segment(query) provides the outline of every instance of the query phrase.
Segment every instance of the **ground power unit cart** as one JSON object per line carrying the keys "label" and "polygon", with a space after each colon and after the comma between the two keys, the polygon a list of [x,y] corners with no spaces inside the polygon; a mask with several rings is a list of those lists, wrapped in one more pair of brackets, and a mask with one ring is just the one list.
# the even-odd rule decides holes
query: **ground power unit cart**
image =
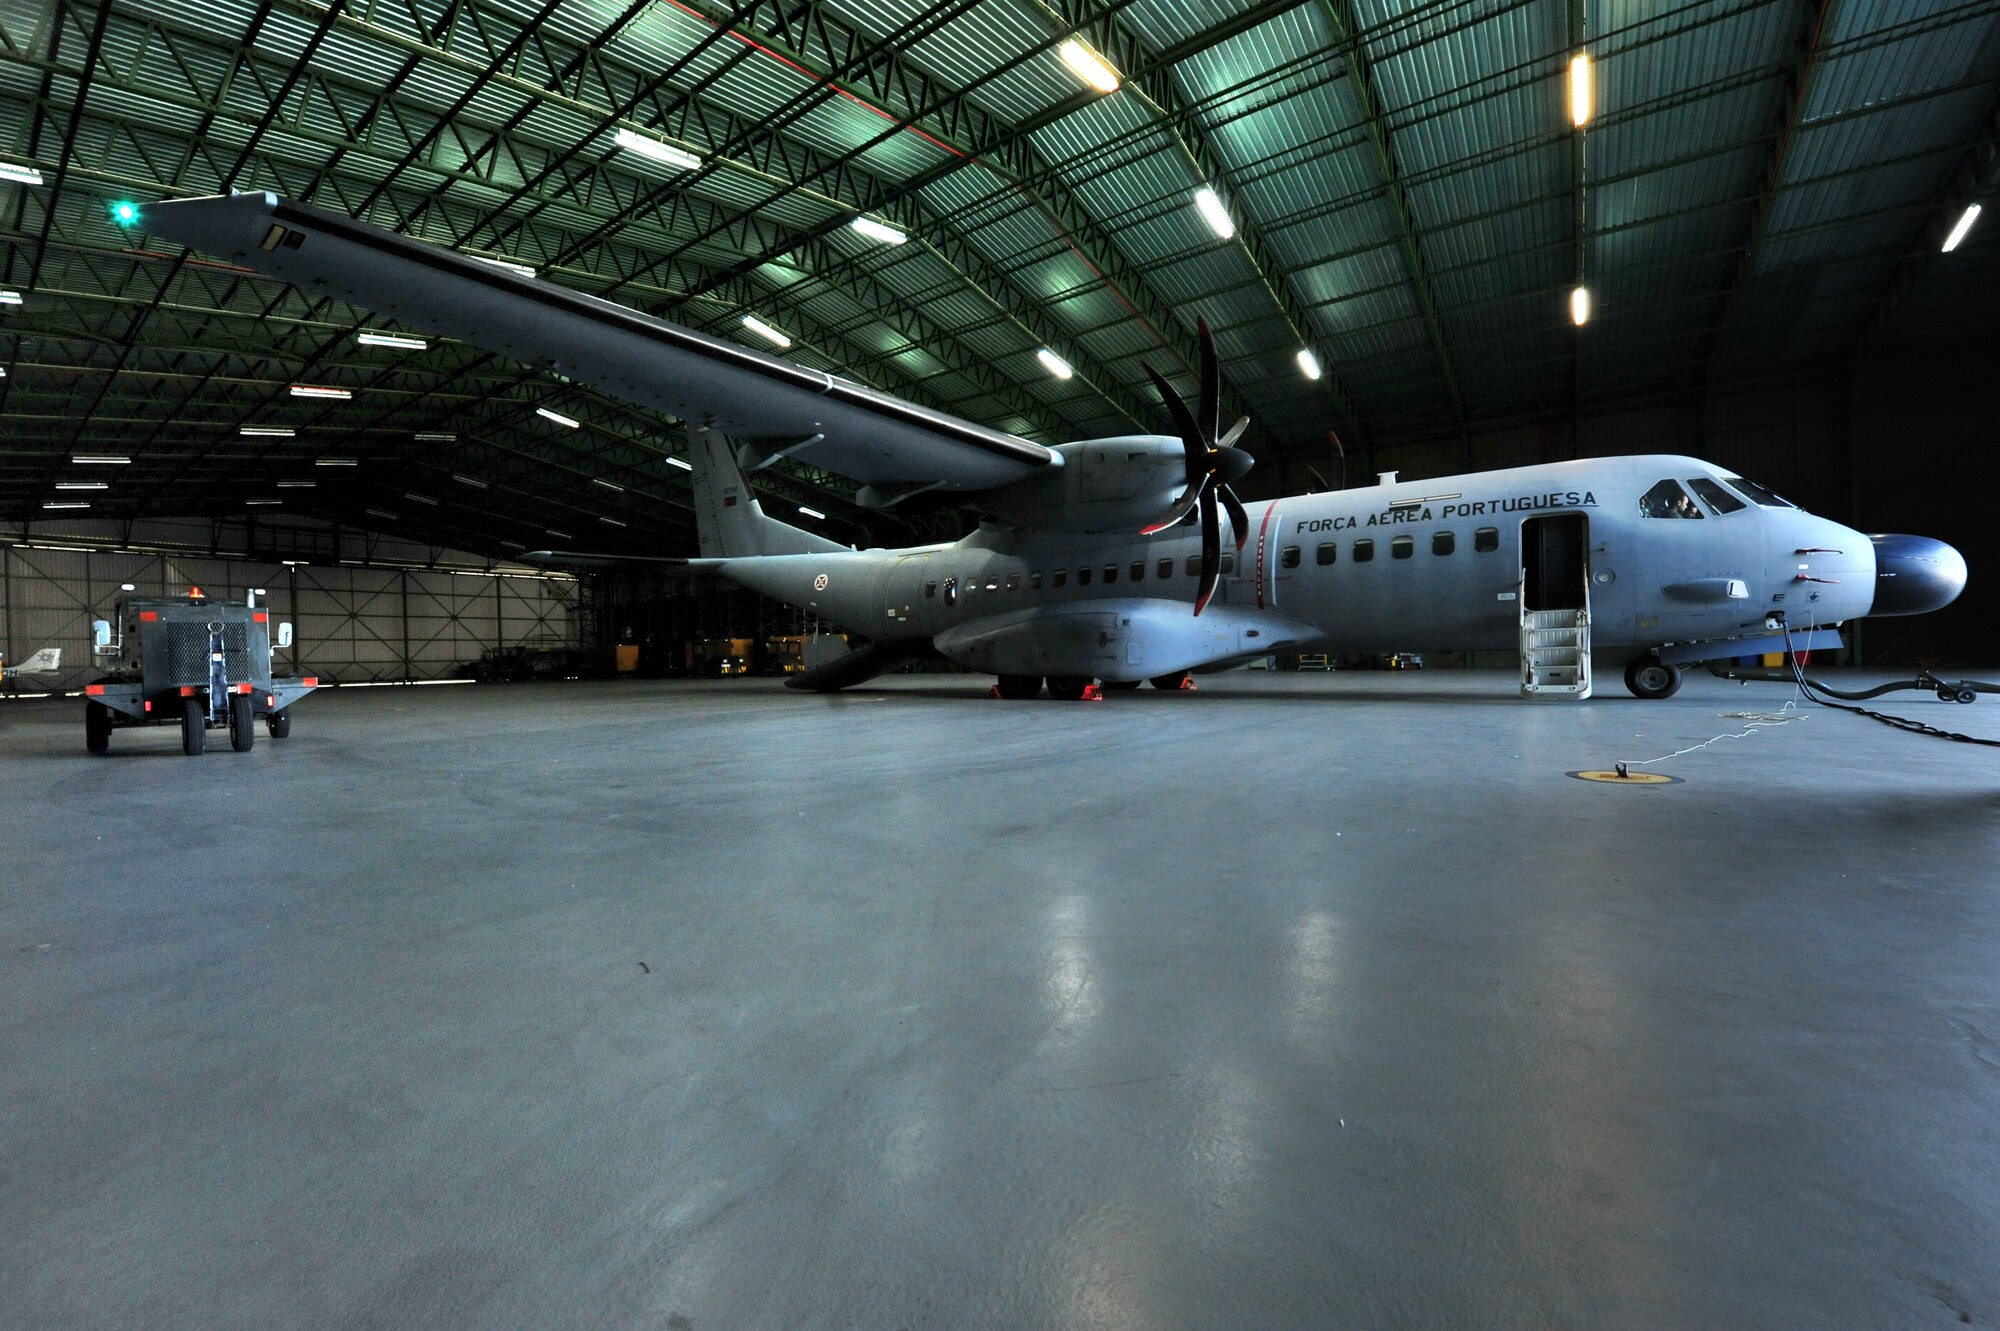
{"label": "ground power unit cart", "polygon": [[[112,659],[106,675],[86,687],[85,740],[90,754],[106,754],[113,729],[143,725],[179,724],[184,753],[191,756],[204,752],[208,728],[226,728],[233,750],[250,751],[260,717],[273,738],[285,738],[291,727],[290,707],[318,685],[316,677],[275,679],[272,666],[272,624],[252,592],[245,605],[211,602],[196,587],[186,598],[127,598],[118,602],[115,621],[97,620],[93,622],[94,656]],[[278,647],[291,646],[291,624],[278,624]]]}

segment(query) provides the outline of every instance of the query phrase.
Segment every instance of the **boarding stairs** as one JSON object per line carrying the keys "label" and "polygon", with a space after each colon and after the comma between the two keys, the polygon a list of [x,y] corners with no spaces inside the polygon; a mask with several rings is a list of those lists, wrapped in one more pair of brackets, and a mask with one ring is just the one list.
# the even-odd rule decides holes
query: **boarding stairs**
{"label": "boarding stairs", "polygon": [[1590,615],[1587,607],[1578,609],[1523,610],[1520,617],[1521,692],[1525,697],[1586,698],[1591,694],[1591,658]]}

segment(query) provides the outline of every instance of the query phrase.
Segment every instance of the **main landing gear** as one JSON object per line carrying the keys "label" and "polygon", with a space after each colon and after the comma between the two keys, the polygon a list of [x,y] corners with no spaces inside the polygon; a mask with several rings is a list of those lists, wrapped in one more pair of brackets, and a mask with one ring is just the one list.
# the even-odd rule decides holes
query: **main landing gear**
{"label": "main landing gear", "polygon": [[1681,686],[1681,672],[1677,666],[1663,662],[1658,655],[1649,653],[1636,658],[1628,664],[1625,670],[1625,683],[1632,694],[1641,699],[1656,700],[1672,697]]}
{"label": "main landing gear", "polygon": [[[1047,677],[1046,684],[1051,697],[1059,700],[1070,701],[1102,699],[1106,690],[1130,691],[1149,681],[1154,688],[1169,691],[1190,690],[1194,687],[1187,672],[1183,671],[1146,680],[1106,681],[1100,686],[1089,677]],[[999,699],[1022,700],[1039,697],[1044,685],[1043,676],[1000,675],[991,696]]]}

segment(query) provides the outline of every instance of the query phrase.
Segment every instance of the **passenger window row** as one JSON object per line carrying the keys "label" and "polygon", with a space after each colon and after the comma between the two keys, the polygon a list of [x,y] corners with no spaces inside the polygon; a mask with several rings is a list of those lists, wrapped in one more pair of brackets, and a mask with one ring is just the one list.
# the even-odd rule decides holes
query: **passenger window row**
{"label": "passenger window row", "polygon": [[[1101,566],[1101,577],[1104,585],[1116,584],[1122,574],[1131,582],[1141,582],[1148,576],[1147,562],[1141,558],[1122,568],[1115,562]],[[1496,527],[1481,527],[1474,531],[1473,549],[1479,553],[1493,553],[1499,549],[1499,533]],[[1448,557],[1456,551],[1456,532],[1442,529],[1431,535],[1431,554]],[[1376,542],[1371,538],[1358,538],[1352,543],[1351,558],[1354,563],[1373,562]],[[1391,558],[1406,559],[1413,556],[1416,538],[1401,534],[1390,541]],[[1339,542],[1323,542],[1316,546],[1315,563],[1320,567],[1338,563]],[[1302,547],[1285,545],[1280,552],[1279,567],[1292,570],[1302,564]],[[1070,570],[1058,568],[1046,574],[1046,584],[1051,590],[1066,587]],[[991,574],[982,582],[968,581],[965,590],[999,591],[1001,587],[998,574]],[[1174,576],[1175,562],[1170,556],[1158,559],[1152,575],[1160,580]],[[1100,570],[1086,565],[1075,570],[1076,586],[1090,586]],[[1040,590],[1045,584],[1044,570],[1027,572],[1025,586],[1030,590]],[[1190,577],[1199,576],[1200,556],[1192,554],[1185,559],[1184,574]],[[1237,567],[1233,552],[1221,555],[1220,573],[1231,576]],[[1014,573],[1005,575],[1005,591],[1014,592],[1023,587],[1023,575]],[[941,584],[933,579],[925,584],[924,597],[936,597]],[[956,601],[956,578],[946,582],[947,605]]]}

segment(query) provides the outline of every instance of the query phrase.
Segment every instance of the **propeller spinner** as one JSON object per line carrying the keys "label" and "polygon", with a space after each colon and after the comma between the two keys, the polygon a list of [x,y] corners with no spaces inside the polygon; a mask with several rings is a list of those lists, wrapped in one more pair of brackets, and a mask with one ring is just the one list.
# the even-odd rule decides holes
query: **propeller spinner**
{"label": "propeller spinner", "polygon": [[1184,446],[1187,486],[1171,516],[1142,530],[1142,534],[1150,535],[1183,520],[1198,505],[1202,530],[1202,556],[1194,613],[1198,616],[1211,600],[1219,578],[1221,550],[1219,505],[1227,508],[1238,552],[1247,540],[1249,521],[1245,508],[1230,487],[1253,467],[1255,459],[1233,446],[1248,424],[1248,417],[1238,419],[1226,434],[1219,433],[1220,379],[1213,334],[1204,319],[1197,324],[1200,348],[1200,397],[1194,413],[1166,380],[1149,365],[1142,366],[1161,394]]}

